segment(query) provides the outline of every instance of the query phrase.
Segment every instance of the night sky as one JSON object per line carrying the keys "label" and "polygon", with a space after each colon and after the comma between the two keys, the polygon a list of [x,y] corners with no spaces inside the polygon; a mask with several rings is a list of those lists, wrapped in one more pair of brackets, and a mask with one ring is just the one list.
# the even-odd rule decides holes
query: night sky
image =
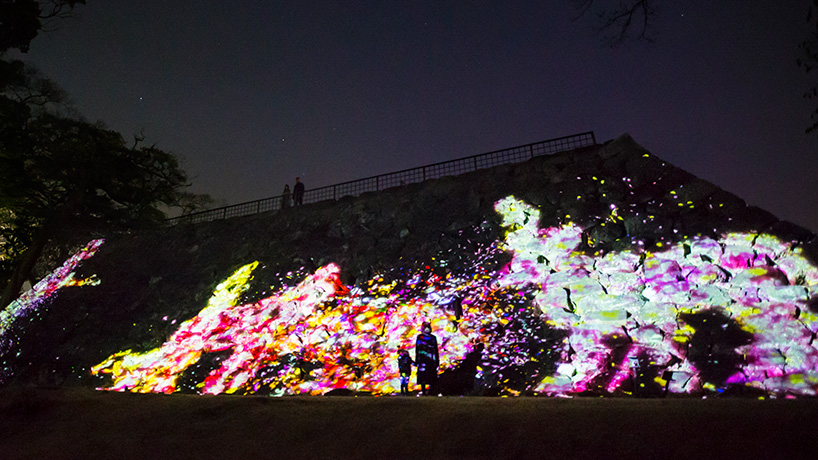
{"label": "night sky", "polygon": [[809,1],[660,1],[654,45],[634,43],[614,49],[606,48],[593,30],[593,15],[572,21],[577,12],[568,0],[537,2],[356,2],[246,1],[151,2],[91,1],[77,9],[75,17],[54,23],[56,30],[39,34],[25,58],[68,91],[79,111],[90,121],[100,120],[129,138],[143,129],[148,142],[178,155],[193,179],[192,191],[211,194],[219,204],[234,204],[280,194],[284,185],[301,175],[307,189],[590,130],[603,142],[627,132],[654,154],[780,217],[818,232],[818,136],[804,134],[813,105],[801,97],[812,78],[796,66],[797,46],[809,33],[805,19]]}

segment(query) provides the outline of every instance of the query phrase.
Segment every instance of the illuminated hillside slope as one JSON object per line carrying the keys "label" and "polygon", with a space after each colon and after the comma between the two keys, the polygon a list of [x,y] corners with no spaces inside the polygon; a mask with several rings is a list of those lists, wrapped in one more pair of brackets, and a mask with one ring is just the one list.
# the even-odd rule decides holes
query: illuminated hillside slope
{"label": "illuminated hillside slope", "polygon": [[115,235],[89,246],[47,280],[7,309],[0,318],[4,382],[78,383],[120,390],[166,392],[297,394],[349,390],[382,394],[398,391],[397,353],[400,348],[412,349],[422,322],[430,321],[440,344],[441,375],[437,391],[447,394],[596,394],[729,393],[814,395],[818,387],[818,353],[814,341],[818,325],[818,243],[815,236],[658,159],[625,136],[606,144],[458,176],[267,214],[134,235]]}

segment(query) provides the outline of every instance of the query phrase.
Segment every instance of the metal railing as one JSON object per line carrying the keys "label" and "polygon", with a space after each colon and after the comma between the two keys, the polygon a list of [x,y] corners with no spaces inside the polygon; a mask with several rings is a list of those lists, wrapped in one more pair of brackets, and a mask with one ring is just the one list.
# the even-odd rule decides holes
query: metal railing
{"label": "metal railing", "polygon": [[[462,158],[341,183],[308,190],[303,195],[303,205],[328,200],[336,200],[346,196],[356,196],[368,192],[377,191],[443,177],[462,174],[505,164],[522,162],[538,156],[547,155],[597,144],[593,131],[581,133]],[[281,210],[283,201],[282,195],[189,214],[166,220],[170,226],[182,223],[198,223]]]}

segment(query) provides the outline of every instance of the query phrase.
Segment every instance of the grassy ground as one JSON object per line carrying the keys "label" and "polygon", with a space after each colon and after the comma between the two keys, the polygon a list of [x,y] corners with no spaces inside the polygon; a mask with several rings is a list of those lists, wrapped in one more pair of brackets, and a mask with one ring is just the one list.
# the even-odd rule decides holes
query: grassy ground
{"label": "grassy ground", "polygon": [[233,396],[146,395],[97,392],[84,389],[56,390],[29,388],[0,389],[0,459],[110,458],[115,459],[203,458],[360,459],[406,458],[419,459],[484,458],[602,459],[607,458],[649,459],[734,458],[818,458],[818,400],[684,399],[417,398],[413,397],[294,397],[276,398]]}

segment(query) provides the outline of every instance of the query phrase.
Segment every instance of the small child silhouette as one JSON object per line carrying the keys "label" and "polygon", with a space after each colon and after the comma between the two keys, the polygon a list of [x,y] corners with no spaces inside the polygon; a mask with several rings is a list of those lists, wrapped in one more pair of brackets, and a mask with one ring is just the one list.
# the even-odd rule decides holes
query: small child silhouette
{"label": "small child silhouette", "polygon": [[412,367],[415,363],[410,356],[408,350],[402,348],[399,351],[398,363],[400,376],[400,389],[401,395],[409,395],[408,386],[412,371]]}

